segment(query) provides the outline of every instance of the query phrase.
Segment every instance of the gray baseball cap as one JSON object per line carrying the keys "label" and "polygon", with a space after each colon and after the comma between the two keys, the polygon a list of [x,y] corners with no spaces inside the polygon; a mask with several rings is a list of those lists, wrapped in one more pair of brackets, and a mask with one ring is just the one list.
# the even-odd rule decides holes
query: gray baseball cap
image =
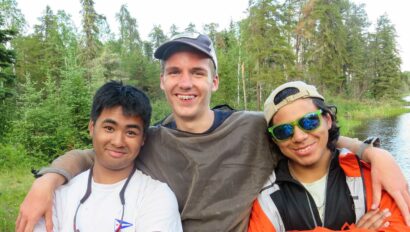
{"label": "gray baseball cap", "polygon": [[212,42],[208,36],[204,34],[194,33],[181,33],[183,34],[178,34],[170,39],[170,40],[164,43],[157,48],[154,54],[154,57],[161,60],[165,60],[169,55],[169,51],[178,46],[182,45],[186,45],[200,51],[209,57],[213,62],[216,70],[218,70],[217,59],[214,47]]}

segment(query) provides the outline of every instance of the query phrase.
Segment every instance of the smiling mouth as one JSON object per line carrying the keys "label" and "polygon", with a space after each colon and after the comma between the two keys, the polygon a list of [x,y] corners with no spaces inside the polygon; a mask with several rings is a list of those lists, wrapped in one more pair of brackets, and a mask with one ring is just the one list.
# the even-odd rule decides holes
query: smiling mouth
{"label": "smiling mouth", "polygon": [[313,144],[310,144],[306,146],[299,148],[293,148],[294,151],[299,155],[305,155],[309,154],[312,150],[312,148],[315,143],[311,143]]}
{"label": "smiling mouth", "polygon": [[197,96],[193,95],[183,95],[177,94],[176,96],[181,100],[185,101],[192,100]]}
{"label": "smiling mouth", "polygon": [[125,155],[127,153],[124,151],[119,151],[108,149],[107,151],[109,152],[110,156],[114,157],[115,158],[119,158]]}

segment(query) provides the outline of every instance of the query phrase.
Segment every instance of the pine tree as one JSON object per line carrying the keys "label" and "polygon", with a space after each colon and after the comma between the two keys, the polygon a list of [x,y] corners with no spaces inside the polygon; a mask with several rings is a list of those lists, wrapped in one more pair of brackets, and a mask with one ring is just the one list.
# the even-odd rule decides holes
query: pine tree
{"label": "pine tree", "polygon": [[196,25],[191,22],[192,23],[189,23],[187,27],[186,27],[184,31],[186,32],[190,32],[194,33],[197,32]]}
{"label": "pine tree", "polygon": [[171,38],[176,35],[180,33],[178,27],[174,24],[173,23],[170,27],[169,31],[170,33],[170,38]]}
{"label": "pine tree", "polygon": [[372,37],[371,46],[373,55],[372,60],[373,65],[372,67],[373,73],[371,90],[374,97],[379,98],[386,98],[397,97],[400,89],[400,71],[401,59],[397,48],[396,39],[397,35],[394,27],[391,23],[386,14],[378,18],[377,22],[376,31]]}
{"label": "pine tree", "polygon": [[83,51],[82,58],[84,65],[88,71],[84,74],[89,86],[91,87],[91,81],[92,75],[91,71],[94,65],[93,61],[97,56],[99,52],[101,47],[101,43],[99,40],[99,21],[101,24],[101,18],[105,18],[97,13],[94,8],[94,0],[80,0],[82,7],[81,14],[82,12],[82,23],[83,31],[85,38],[84,37]]}
{"label": "pine tree", "polygon": [[167,38],[165,34],[159,25],[155,25],[154,27],[149,34],[150,41],[155,49],[159,47],[161,44],[167,40]]}
{"label": "pine tree", "polygon": [[346,76],[346,81],[348,89],[352,96],[362,98],[369,88],[370,82],[368,77],[369,75],[368,67],[367,48],[368,39],[366,31],[370,24],[368,21],[367,15],[364,9],[364,5],[362,4],[358,6],[350,2],[345,24],[347,31],[347,39],[346,48],[347,56],[346,63],[343,70]]}
{"label": "pine tree", "polygon": [[3,29],[3,24],[4,22],[2,17],[0,14],[0,121],[3,123],[0,123],[0,138],[3,138],[4,133],[8,130],[9,121],[12,117],[14,110],[12,109],[16,106],[10,102],[10,98],[15,94],[15,76],[13,72],[12,68],[15,62],[15,54],[13,50],[9,48],[9,43],[16,34],[16,30]]}
{"label": "pine tree", "polygon": [[0,104],[5,98],[10,97],[13,93],[13,87],[15,79],[15,76],[12,71],[12,66],[15,62],[15,53],[10,47],[8,43],[16,35],[16,31],[9,29],[2,29],[3,24],[4,22],[2,17],[0,15]]}
{"label": "pine tree", "polygon": [[279,5],[276,1],[270,0],[260,0],[251,3],[248,9],[249,16],[241,22],[241,42],[244,53],[245,70],[249,83],[250,96],[256,96],[254,103],[258,111],[262,108],[262,102],[272,88],[278,84],[286,81],[293,74],[295,57],[291,46],[284,35],[284,28],[282,24],[283,16]]}

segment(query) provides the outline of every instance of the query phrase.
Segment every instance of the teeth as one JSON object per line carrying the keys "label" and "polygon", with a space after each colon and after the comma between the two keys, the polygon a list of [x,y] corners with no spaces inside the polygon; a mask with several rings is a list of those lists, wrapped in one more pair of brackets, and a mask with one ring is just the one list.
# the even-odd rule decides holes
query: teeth
{"label": "teeth", "polygon": [[295,149],[296,152],[301,153],[305,153],[309,151],[311,146],[312,145],[308,145],[308,146],[301,148]]}
{"label": "teeth", "polygon": [[306,148],[298,149],[296,150],[299,152],[305,152],[308,148],[307,146]]}
{"label": "teeth", "polygon": [[194,96],[192,95],[178,95],[178,98],[184,100],[190,100],[194,98]]}

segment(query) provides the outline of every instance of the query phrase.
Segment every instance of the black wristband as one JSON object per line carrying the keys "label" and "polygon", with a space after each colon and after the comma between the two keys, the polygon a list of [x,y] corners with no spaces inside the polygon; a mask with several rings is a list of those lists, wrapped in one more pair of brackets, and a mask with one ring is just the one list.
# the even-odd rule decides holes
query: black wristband
{"label": "black wristband", "polygon": [[379,137],[367,137],[362,143],[359,148],[359,150],[356,155],[361,159],[364,151],[367,147],[380,147],[381,144],[380,139]]}

